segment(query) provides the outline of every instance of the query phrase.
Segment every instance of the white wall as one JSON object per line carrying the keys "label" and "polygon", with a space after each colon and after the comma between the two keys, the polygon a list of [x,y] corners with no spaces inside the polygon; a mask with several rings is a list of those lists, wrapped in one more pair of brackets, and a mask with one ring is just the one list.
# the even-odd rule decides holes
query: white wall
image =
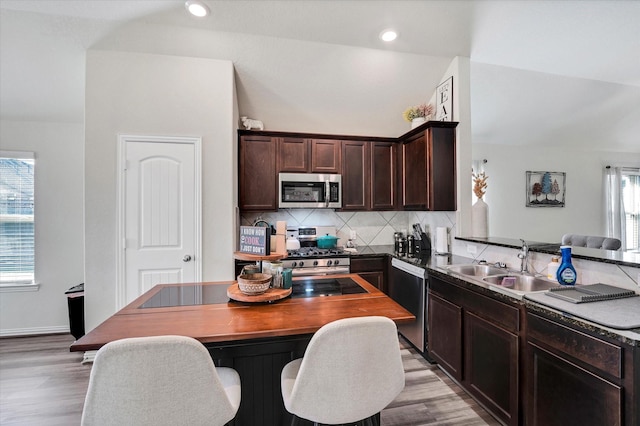
{"label": "white wall", "polygon": [[[473,144],[473,161],[487,159],[484,169],[489,178],[485,200],[489,206],[489,235],[497,237],[520,238],[527,240],[546,242],[560,242],[562,235],[566,233],[575,233],[589,235],[606,235],[603,195],[603,166],[617,164],[640,165],[640,153],[620,153],[571,150],[545,147],[515,146],[484,144]],[[539,208],[525,207],[525,171],[566,172],[566,187],[565,208]]]}
{"label": "white wall", "polygon": [[0,292],[0,336],[60,332],[69,331],[67,300],[64,292],[72,286],[82,283],[84,278],[83,225],[83,163],[84,141],[82,124],[8,121],[4,120],[0,123],[0,144],[2,150],[33,151],[36,157],[35,182],[35,217],[36,265],[35,278],[41,284],[38,292]]}
{"label": "white wall", "polygon": [[[410,124],[403,120],[402,113],[407,107],[426,102],[435,90],[432,82],[438,81],[450,65],[451,58],[421,55],[264,36],[158,25],[150,23],[136,22],[122,27],[99,42],[97,48],[104,50],[130,51],[231,60],[235,67],[240,113],[263,121],[267,130],[390,137],[397,137],[410,130]],[[260,75],[257,81],[253,75]]]}
{"label": "white wall", "polygon": [[232,249],[234,245],[235,213],[235,169],[236,121],[237,115],[233,67],[232,62],[198,58],[89,50],[87,54],[86,88],[85,207],[85,232],[86,262],[85,305],[86,329],[90,330],[115,312],[116,268],[116,155],[118,134],[202,136],[203,204],[203,280],[226,280],[233,276]]}
{"label": "white wall", "polygon": [[[471,125],[472,121],[471,110],[470,59],[463,57],[455,57],[440,81],[445,81],[449,76],[453,76],[453,121],[459,122],[456,131],[456,160],[457,168],[456,172],[457,184],[457,210],[456,227],[452,235],[462,236],[467,234],[470,229],[471,223],[470,214],[471,200],[468,196],[471,190],[471,171],[470,166],[472,162],[472,146]],[[435,105],[435,94],[430,101]]]}

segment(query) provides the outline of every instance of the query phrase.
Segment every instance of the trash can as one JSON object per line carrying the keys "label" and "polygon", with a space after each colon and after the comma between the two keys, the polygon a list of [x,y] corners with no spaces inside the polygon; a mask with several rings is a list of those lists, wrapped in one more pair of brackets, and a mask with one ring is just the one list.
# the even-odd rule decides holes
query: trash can
{"label": "trash can", "polygon": [[85,335],[84,314],[84,283],[72,287],[64,293],[67,295],[70,332],[75,338],[76,340]]}

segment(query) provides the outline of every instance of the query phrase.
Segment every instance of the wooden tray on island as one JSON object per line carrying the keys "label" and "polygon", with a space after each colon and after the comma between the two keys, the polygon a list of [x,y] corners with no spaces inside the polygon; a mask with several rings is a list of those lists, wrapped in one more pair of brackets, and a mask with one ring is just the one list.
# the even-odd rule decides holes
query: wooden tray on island
{"label": "wooden tray on island", "polygon": [[240,290],[237,282],[227,288],[227,295],[230,299],[243,302],[248,302],[259,303],[270,302],[284,299],[292,293],[292,289],[270,288],[265,292],[257,295],[249,295],[244,293]]}
{"label": "wooden tray on island", "polygon": [[251,261],[264,261],[262,260],[270,261],[274,261],[279,260],[287,256],[285,255],[287,254],[272,253],[269,255],[255,255],[247,253],[236,251],[234,254],[234,258],[238,260]]}

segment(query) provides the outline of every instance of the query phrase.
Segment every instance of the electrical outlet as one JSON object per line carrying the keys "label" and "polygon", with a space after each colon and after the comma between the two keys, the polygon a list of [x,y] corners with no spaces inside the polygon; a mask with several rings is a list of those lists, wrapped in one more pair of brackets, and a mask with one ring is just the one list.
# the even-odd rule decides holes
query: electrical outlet
{"label": "electrical outlet", "polygon": [[352,240],[356,240],[357,236],[356,230],[351,230],[350,233],[350,239]]}
{"label": "electrical outlet", "polygon": [[477,249],[475,245],[469,244],[467,244],[467,253],[474,255],[477,253]]}

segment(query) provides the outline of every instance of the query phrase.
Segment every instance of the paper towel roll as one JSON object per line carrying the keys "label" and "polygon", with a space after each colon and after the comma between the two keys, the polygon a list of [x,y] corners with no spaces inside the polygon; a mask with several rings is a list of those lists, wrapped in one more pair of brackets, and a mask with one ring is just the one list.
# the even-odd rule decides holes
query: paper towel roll
{"label": "paper towel roll", "polygon": [[448,233],[446,227],[436,227],[436,253],[448,253]]}
{"label": "paper towel roll", "polygon": [[286,255],[287,254],[286,245],[286,237],[283,233],[283,235],[276,234],[276,248],[275,252],[278,254]]}
{"label": "paper towel roll", "polygon": [[276,234],[279,235],[286,235],[286,229],[287,229],[286,225],[286,221],[277,221],[276,224]]}

